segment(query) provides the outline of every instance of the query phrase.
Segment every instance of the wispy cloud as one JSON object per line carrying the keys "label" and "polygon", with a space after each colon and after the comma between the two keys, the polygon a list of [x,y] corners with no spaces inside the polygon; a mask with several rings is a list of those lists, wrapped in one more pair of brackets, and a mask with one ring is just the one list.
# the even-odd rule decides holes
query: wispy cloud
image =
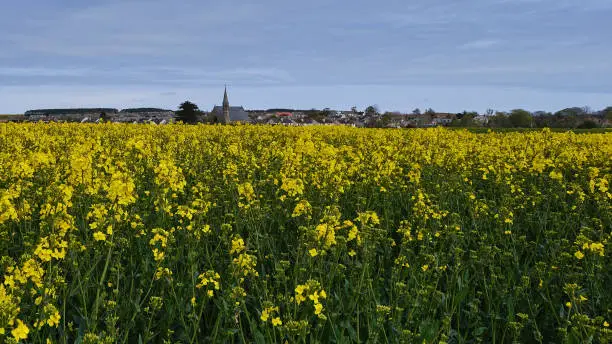
{"label": "wispy cloud", "polygon": [[38,67],[0,67],[0,76],[13,79],[37,77],[42,78],[51,78],[51,81],[57,84],[71,84],[85,80],[90,84],[126,83],[126,77],[131,84],[153,84],[168,83],[172,84],[215,85],[226,83],[253,84],[268,84],[289,83],[295,80],[287,71],[276,68],[264,67],[255,67],[215,70],[210,70],[194,67],[156,66],[144,66],[142,67],[98,68],[80,68],[60,67],[56,68]]}
{"label": "wispy cloud", "polygon": [[82,68],[55,68],[33,67],[0,67],[0,75],[12,77],[28,77],[32,76],[39,77],[79,77],[92,76],[96,73],[94,70]]}
{"label": "wispy cloud", "polygon": [[476,40],[465,43],[461,45],[460,44],[460,49],[484,49],[492,47],[497,45],[501,43],[499,40],[491,39],[479,39],[481,40]]}

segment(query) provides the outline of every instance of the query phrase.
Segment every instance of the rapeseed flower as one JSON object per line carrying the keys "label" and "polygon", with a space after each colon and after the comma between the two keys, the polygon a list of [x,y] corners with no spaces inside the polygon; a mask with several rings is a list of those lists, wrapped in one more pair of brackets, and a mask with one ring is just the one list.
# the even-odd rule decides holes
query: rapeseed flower
{"label": "rapeseed flower", "polygon": [[12,335],[14,339],[18,341],[27,339],[30,331],[28,327],[19,319],[16,320],[17,326],[11,331],[11,335]]}
{"label": "rapeseed flower", "polygon": [[95,241],[105,241],[106,239],[106,234],[102,233],[104,232],[96,231],[98,232],[94,232],[93,236]]}

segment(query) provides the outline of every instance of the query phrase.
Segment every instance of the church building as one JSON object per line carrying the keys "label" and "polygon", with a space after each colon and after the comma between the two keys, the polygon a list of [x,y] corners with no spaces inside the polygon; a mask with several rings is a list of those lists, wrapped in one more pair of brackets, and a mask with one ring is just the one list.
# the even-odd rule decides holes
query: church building
{"label": "church building", "polygon": [[230,106],[227,93],[227,88],[225,88],[223,102],[223,106],[215,106],[211,112],[216,122],[226,124],[232,122],[249,122],[251,121],[248,114],[242,106]]}

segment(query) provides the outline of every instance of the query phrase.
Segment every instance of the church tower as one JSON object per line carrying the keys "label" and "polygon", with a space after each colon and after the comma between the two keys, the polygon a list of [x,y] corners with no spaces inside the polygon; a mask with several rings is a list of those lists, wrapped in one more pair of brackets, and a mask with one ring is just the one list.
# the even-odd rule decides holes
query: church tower
{"label": "church tower", "polygon": [[224,123],[230,123],[230,109],[228,97],[227,92],[227,88],[225,87],[224,97],[223,102],[223,109]]}

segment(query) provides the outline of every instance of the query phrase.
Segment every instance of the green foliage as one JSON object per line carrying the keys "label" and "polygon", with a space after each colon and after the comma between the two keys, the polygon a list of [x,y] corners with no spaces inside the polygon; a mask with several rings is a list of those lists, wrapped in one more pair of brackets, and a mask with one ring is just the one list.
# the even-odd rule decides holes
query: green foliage
{"label": "green foliage", "polygon": [[127,109],[123,109],[119,112],[122,113],[133,113],[152,112],[172,112],[172,110],[157,108],[129,108]]}
{"label": "green foliage", "polygon": [[476,121],[475,123],[474,119],[477,115],[478,117],[478,113],[474,111],[469,112],[465,111],[462,112],[464,113],[460,113],[456,114],[456,119],[453,120],[450,124],[451,127],[472,127],[477,126]]}
{"label": "green foliage", "polygon": [[599,126],[597,123],[592,120],[585,120],[582,124],[578,126],[578,129],[591,129],[598,128]]}
{"label": "green foliage", "polygon": [[612,122],[612,106],[608,107],[603,110],[602,111],[603,117],[607,120]]}
{"label": "green foliage", "polygon": [[182,121],[184,123],[188,123],[192,124],[197,122],[201,113],[197,105],[189,101],[185,101],[179,106],[179,110],[175,114],[178,121]]}
{"label": "green foliage", "polygon": [[436,113],[432,108],[428,108],[424,113],[424,115],[432,116],[436,114]]}
{"label": "green foliage", "polygon": [[528,111],[521,109],[516,109],[511,111],[510,115],[508,117],[509,122],[513,127],[517,127],[524,128],[531,127],[533,122],[532,114]]}
{"label": "green foliage", "polygon": [[381,113],[379,113],[379,109],[374,105],[369,105],[365,110],[365,115],[370,116],[377,116]]}
{"label": "green foliage", "polygon": [[583,116],[587,114],[587,113],[584,108],[576,107],[570,107],[572,108],[568,108],[560,110],[555,113],[555,115],[562,116]]}
{"label": "green foliage", "polygon": [[495,115],[490,118],[488,124],[490,127],[497,128],[507,128],[511,126],[511,124],[506,113],[501,112],[497,112]]}

